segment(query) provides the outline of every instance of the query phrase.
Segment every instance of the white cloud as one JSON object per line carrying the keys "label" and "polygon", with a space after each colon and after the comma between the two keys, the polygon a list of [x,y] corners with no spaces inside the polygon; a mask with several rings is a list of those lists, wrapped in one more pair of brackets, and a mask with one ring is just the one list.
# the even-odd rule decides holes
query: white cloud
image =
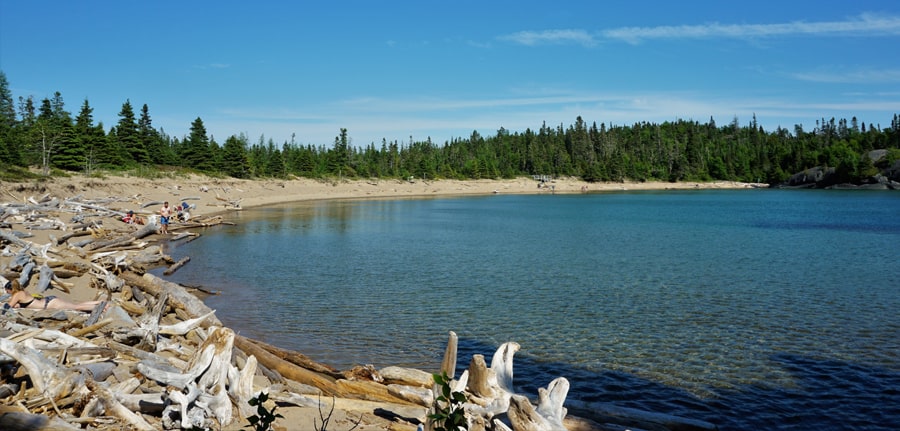
{"label": "white cloud", "polygon": [[848,97],[843,100],[828,102],[782,97],[739,97],[729,98],[693,92],[661,92],[657,93],[597,93],[574,96],[569,94],[523,97],[502,97],[486,99],[420,98],[395,99],[365,98],[350,99],[322,105],[274,110],[230,110],[204,116],[204,122],[220,143],[229,135],[245,133],[253,144],[261,135],[274,140],[278,145],[291,139],[291,134],[295,133],[297,143],[330,146],[342,128],[347,128],[353,144],[358,146],[379,145],[382,140],[408,142],[410,136],[417,141],[431,137],[433,142],[440,144],[454,138],[468,138],[474,129],[484,136],[492,136],[502,127],[512,132],[536,131],[544,123],[551,127],[572,125],[578,115],[589,123],[627,125],[645,121],[658,123],[683,119],[706,123],[711,116],[722,126],[737,117],[741,124],[748,124],[754,113],[765,130],[771,130],[779,126],[792,129],[795,124],[812,124],[818,118],[849,118],[855,116],[866,121],[882,122],[889,121],[889,117],[880,118],[900,106],[898,96],[880,98]]}
{"label": "white cloud", "polygon": [[895,35],[900,34],[900,17],[892,16],[878,16],[867,12],[854,19],[826,22],[810,22],[796,21],[788,23],[770,24],[727,24],[713,23],[701,25],[662,26],[654,27],[625,27],[601,31],[602,37],[634,43],[649,39],[719,38],[723,37],[740,39],[789,35]]}
{"label": "white cloud", "polygon": [[551,44],[578,44],[588,47],[596,45],[600,39],[618,40],[633,44],[652,39],[682,39],[725,38],[746,39],[793,35],[812,35],[819,36],[840,35],[845,36],[900,35],[900,16],[882,16],[871,13],[864,13],[855,18],[839,21],[810,22],[798,21],[770,24],[731,24],[711,23],[699,25],[684,25],[645,27],[624,27],[608,29],[593,33],[580,29],[572,29],[533,31],[523,31],[499,37],[501,39],[528,46]]}
{"label": "white cloud", "polygon": [[900,70],[894,69],[880,69],[874,68],[866,70],[844,71],[804,72],[795,73],[791,75],[793,78],[804,81],[827,83],[871,84],[872,83],[896,83],[900,82]]}
{"label": "white cloud", "polygon": [[561,30],[529,31],[523,31],[499,37],[501,39],[528,46],[532,46],[548,44],[561,44],[574,43],[589,47],[596,44],[595,38],[584,30],[565,29]]}

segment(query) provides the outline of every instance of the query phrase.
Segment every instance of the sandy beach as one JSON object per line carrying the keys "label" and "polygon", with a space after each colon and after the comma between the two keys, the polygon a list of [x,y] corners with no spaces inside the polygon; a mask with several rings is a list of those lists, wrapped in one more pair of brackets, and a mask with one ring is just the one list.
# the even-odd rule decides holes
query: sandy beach
{"label": "sandy beach", "polygon": [[[243,208],[296,201],[330,199],[395,198],[426,196],[472,195],[499,193],[520,194],[600,192],[605,191],[710,189],[736,189],[758,187],[766,185],[732,182],[646,182],[590,183],[568,178],[561,178],[545,183],[545,187],[538,188],[539,182],[527,177],[504,180],[400,180],[396,179],[338,180],[293,179],[289,180],[258,180],[222,179],[193,176],[151,179],[122,176],[95,178],[74,176],[37,182],[2,184],[5,200],[26,198],[31,195],[50,193],[56,196],[70,196],[81,195],[87,198],[117,198],[128,199],[135,204],[146,202],[167,200],[174,204],[186,199],[197,205],[199,213],[207,215],[225,209],[223,200],[238,201]],[[122,209],[128,208],[128,202],[123,202]],[[159,208],[146,208],[145,213]]]}
{"label": "sandy beach", "polygon": [[[211,216],[234,210],[289,202],[334,199],[410,198],[432,196],[504,194],[575,193],[635,190],[734,189],[757,187],[762,185],[728,182],[694,183],[639,182],[629,183],[587,183],[572,179],[558,179],[538,187],[539,183],[530,177],[507,180],[383,180],[379,179],[322,181],[307,179],[279,180],[254,180],[220,179],[195,176],[152,179],[118,176],[99,178],[72,176],[47,180],[16,183],[0,182],[0,203],[26,203],[49,195],[62,200],[79,196],[85,199],[105,199],[107,209],[124,213],[130,210],[146,217],[159,213],[160,202],[167,201],[173,206],[185,201],[196,207],[192,212],[192,219]],[[321,423],[320,412],[312,407],[282,406],[277,411],[286,417],[278,420],[276,429],[314,429],[314,423]],[[83,301],[97,299],[99,292],[91,286],[91,276],[86,275],[65,280],[71,285],[70,291],[52,293],[70,301]],[[364,422],[357,429],[416,429],[413,425],[397,423],[365,414]],[[360,414],[338,406],[332,419],[332,430],[350,429]],[[36,245],[45,244],[65,234],[59,230],[29,230],[33,235],[26,240]],[[112,214],[102,222],[111,229],[138,229],[122,222],[120,218]],[[0,268],[6,268],[11,257],[0,257]],[[224,429],[240,429],[246,422],[237,422]],[[23,227],[12,223],[12,230],[24,231]],[[146,238],[151,243],[158,234]],[[189,230],[202,234],[202,228]],[[423,370],[430,373],[438,370]]]}

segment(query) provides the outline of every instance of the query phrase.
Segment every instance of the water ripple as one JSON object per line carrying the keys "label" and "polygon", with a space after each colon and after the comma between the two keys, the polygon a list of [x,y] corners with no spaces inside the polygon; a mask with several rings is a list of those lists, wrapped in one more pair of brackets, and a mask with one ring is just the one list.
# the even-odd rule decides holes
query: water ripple
{"label": "water ripple", "polygon": [[[900,422],[900,316],[900,265],[893,251],[900,236],[900,202],[893,193],[836,194],[795,191],[726,191],[555,196],[495,196],[482,198],[318,203],[244,211],[237,226],[215,230],[184,247],[193,260],[173,278],[187,284],[211,284],[225,293],[206,300],[224,322],[248,335],[303,352],[316,360],[345,369],[360,362],[437,370],[449,329],[460,334],[459,366],[464,367],[473,353],[488,356],[504,341],[520,342],[515,381],[522,392],[532,394],[558,376],[566,376],[572,384],[569,397],[702,419],[718,424],[722,430],[858,429],[885,430]],[[248,251],[233,257],[235,247]]]}

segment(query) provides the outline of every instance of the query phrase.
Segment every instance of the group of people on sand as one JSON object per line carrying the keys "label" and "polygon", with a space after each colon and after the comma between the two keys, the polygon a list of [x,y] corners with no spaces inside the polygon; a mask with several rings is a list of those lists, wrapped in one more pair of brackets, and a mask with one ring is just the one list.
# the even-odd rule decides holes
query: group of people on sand
{"label": "group of people on sand", "polygon": [[169,234],[168,227],[171,222],[172,222],[173,218],[181,222],[187,222],[191,216],[188,210],[192,207],[186,202],[182,202],[182,204],[171,209],[167,200],[163,205],[159,212],[160,218],[160,226],[161,224],[160,233],[163,234]]}
{"label": "group of people on sand", "polygon": [[[169,206],[169,202],[167,200],[159,211],[160,234],[169,234],[168,228],[173,218],[186,223],[190,218],[190,213],[187,211],[192,207],[185,202],[180,205],[173,208]],[[144,218],[136,214],[130,209],[122,219],[122,221],[129,224],[145,224]]]}
{"label": "group of people on sand", "polygon": [[[0,284],[8,297],[3,306],[3,310],[11,308],[45,310],[73,310],[89,312],[95,309],[102,301],[89,301],[76,303],[67,301],[54,295],[29,294],[22,285],[18,279],[8,280],[0,275]],[[160,234],[169,234],[168,226],[174,217],[183,222],[189,220],[190,216],[188,210],[192,207],[185,202],[175,208],[171,208],[166,200],[159,211],[160,223]],[[130,210],[122,218],[123,222],[131,224],[145,224],[145,219]],[[104,311],[109,305],[108,303]]]}

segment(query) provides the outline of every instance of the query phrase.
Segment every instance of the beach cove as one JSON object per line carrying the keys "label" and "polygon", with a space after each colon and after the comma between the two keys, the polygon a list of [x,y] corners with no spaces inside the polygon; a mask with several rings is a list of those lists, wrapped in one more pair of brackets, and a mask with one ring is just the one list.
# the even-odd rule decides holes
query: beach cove
{"label": "beach cove", "polygon": [[205,300],[233,328],[255,338],[301,352],[342,369],[358,364],[398,365],[427,370],[437,369],[445,331],[451,328],[460,335],[460,359],[482,353],[511,340],[523,346],[516,358],[515,382],[525,394],[561,375],[573,384],[566,400],[572,414],[577,401],[596,401],[705,420],[731,430],[789,430],[793,428],[883,430],[900,417],[896,404],[881,395],[898,385],[896,297],[898,264],[890,252],[900,234],[900,196],[891,191],[763,190],[706,190],[604,192],[583,194],[502,194],[406,199],[330,200],[249,208],[227,217],[237,224],[212,228],[200,239],[172,249],[173,256],[191,255],[193,267],[173,275],[172,280],[189,286],[209,282],[222,292]]}
{"label": "beach cove", "polygon": [[[232,209],[227,208],[228,203],[236,203],[245,208],[295,201],[330,199],[403,198],[408,197],[495,194],[582,193],[585,186],[589,191],[641,189],[648,190],[715,188],[745,188],[751,185],[728,183],[694,184],[648,183],[622,184],[587,184],[574,181],[557,180],[551,189],[537,187],[537,183],[529,178],[505,181],[399,181],[395,180],[322,182],[309,180],[275,181],[249,181],[197,178],[153,180],[111,177],[103,179],[71,177],[64,179],[38,183],[14,184],[3,183],[3,193],[12,201],[20,202],[50,194],[62,198],[77,196],[92,198],[115,198],[108,206],[124,212],[130,209],[146,216],[152,215],[158,206],[141,207],[146,203],[167,200],[173,204],[184,201],[196,206],[194,217],[201,217]],[[74,280],[75,287],[66,296],[74,300],[91,300],[96,292],[86,284],[80,285],[78,280]],[[53,231],[33,230],[34,236],[28,240],[42,245]],[[493,352],[482,352],[488,356]]]}

